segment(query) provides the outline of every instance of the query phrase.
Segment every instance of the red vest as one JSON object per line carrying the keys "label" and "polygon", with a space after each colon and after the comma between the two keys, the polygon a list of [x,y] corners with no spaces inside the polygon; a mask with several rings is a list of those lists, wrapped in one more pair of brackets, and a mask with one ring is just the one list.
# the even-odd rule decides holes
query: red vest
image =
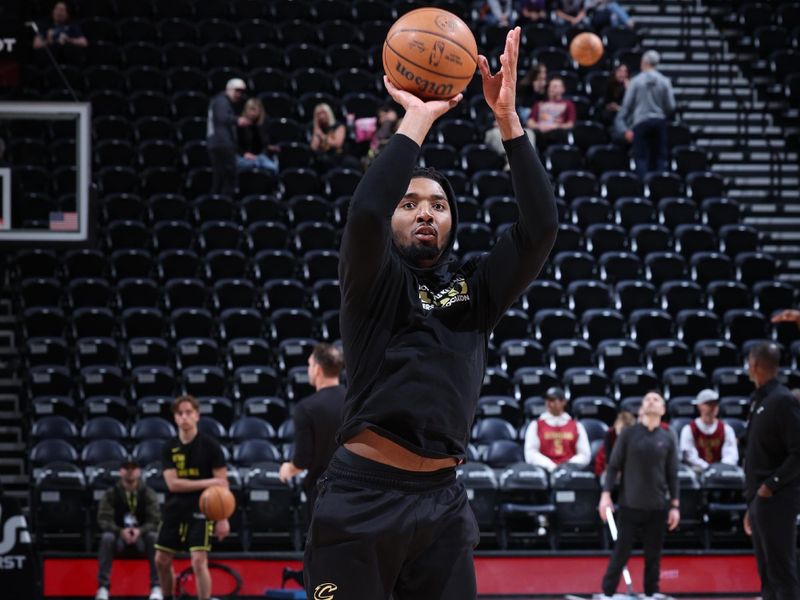
{"label": "red vest", "polygon": [[710,434],[706,434],[701,431],[697,425],[696,420],[693,419],[690,423],[691,430],[696,448],[700,458],[708,463],[716,463],[721,461],[722,453],[722,447],[725,436],[725,428],[722,421],[718,420],[716,429]]}
{"label": "red vest", "polygon": [[540,452],[557,464],[561,464],[567,461],[577,454],[578,431],[576,421],[571,419],[564,426],[558,427],[553,427],[549,425],[543,420],[538,420],[537,425],[537,429],[540,445]]}

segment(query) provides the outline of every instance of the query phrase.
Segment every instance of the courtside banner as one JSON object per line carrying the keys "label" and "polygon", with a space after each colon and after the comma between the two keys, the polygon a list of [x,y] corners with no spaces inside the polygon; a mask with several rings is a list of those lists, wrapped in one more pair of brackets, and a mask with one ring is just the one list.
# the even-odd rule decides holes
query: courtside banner
{"label": "courtside banner", "polygon": [[4,496],[0,490],[0,590],[8,591],[13,590],[15,598],[35,598],[35,581],[36,581],[30,535],[25,517],[22,514],[16,500]]}
{"label": "courtside banner", "polygon": [[1,0],[0,5],[0,89],[17,87],[19,83],[19,76],[21,57],[24,53],[23,44],[30,42],[31,34],[25,34],[23,18],[20,9],[20,0]]}

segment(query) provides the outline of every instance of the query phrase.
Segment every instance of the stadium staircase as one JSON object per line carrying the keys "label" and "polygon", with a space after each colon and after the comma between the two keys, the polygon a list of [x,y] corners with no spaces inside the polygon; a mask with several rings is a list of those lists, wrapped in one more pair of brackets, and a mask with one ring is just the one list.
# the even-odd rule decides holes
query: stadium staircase
{"label": "stadium staircase", "polygon": [[663,2],[628,2],[639,28],[645,29],[641,48],[658,50],[662,57],[661,70],[672,80],[683,122],[691,128],[696,137],[696,145],[713,156],[711,171],[726,179],[728,197],[739,202],[743,210],[744,224],[752,226],[763,233],[762,250],[781,260],[780,279],[789,282],[800,283],[800,171],[797,148],[786,147],[787,131],[777,121],[751,78],[745,76],[739,61],[752,59],[731,50],[730,36],[741,33],[734,30],[719,30],[712,17],[716,11],[731,12],[727,2],[713,10],[700,1]]}
{"label": "stadium staircase", "polygon": [[25,462],[27,436],[23,429],[23,415],[20,403],[21,382],[18,376],[19,358],[15,328],[16,322],[12,300],[8,293],[0,295],[0,485],[6,494],[16,498],[23,504],[28,505],[30,474]]}

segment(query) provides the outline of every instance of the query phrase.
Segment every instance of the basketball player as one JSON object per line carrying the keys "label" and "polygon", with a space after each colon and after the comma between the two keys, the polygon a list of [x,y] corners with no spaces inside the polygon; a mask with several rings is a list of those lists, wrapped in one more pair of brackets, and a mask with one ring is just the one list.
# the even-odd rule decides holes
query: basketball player
{"label": "basketball player", "polygon": [[204,514],[199,511],[199,499],[203,490],[213,485],[228,487],[226,463],[221,447],[215,439],[198,431],[199,405],[194,397],[186,395],[176,398],[172,405],[174,419],[178,429],[178,436],[165,444],[162,458],[164,479],[169,491],[162,512],[162,521],[158,534],[155,559],[164,600],[173,600],[174,579],[172,565],[174,554],[179,551],[189,551],[199,600],[209,600],[211,593],[211,580],[208,568],[207,555],[211,548],[210,536],[213,532],[221,542],[230,531],[228,520],[213,522],[207,520]]}
{"label": "basketball player", "polygon": [[549,178],[522,128],[514,106],[520,28],[508,32],[499,73],[491,75],[486,57],[478,57],[485,99],[495,116],[504,141],[519,208],[519,221],[499,236],[490,253],[459,264],[451,254],[458,225],[455,196],[447,179],[432,169],[415,170],[420,147],[433,123],[462,99],[461,93],[450,100],[425,102],[383,80],[393,99],[406,110],[399,129],[363,177],[353,197],[341,245],[340,276],[342,298],[341,327],[348,381],[343,424],[337,435],[342,444],[321,478],[305,556],[305,579],[308,598],[350,600],[466,600],[477,596],[472,552],[480,536],[462,484],[456,481],[455,466],[465,459],[471,424],[487,361],[487,348],[492,329],[507,309],[538,274],[549,253],[557,232],[557,214]]}

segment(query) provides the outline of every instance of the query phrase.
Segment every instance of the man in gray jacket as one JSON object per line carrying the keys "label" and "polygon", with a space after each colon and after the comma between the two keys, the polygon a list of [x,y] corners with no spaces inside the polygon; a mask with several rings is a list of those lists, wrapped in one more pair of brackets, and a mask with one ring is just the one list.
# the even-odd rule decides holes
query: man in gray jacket
{"label": "man in gray jacket", "polygon": [[236,160],[238,143],[237,134],[237,124],[249,125],[249,121],[236,114],[246,89],[245,81],[234,77],[228,81],[224,92],[219,93],[212,98],[209,105],[207,120],[207,146],[213,173],[213,179],[211,193],[222,194],[232,197],[235,192],[237,175]]}
{"label": "man in gray jacket", "polygon": [[667,137],[668,119],[675,110],[676,106],[673,89],[669,79],[656,69],[660,59],[659,54],[652,49],[643,54],[641,61],[641,72],[632,79],[624,97],[623,104],[619,112],[626,126],[625,138],[632,143],[637,174],[642,180],[648,172],[654,171],[661,172],[667,169],[668,148]]}

